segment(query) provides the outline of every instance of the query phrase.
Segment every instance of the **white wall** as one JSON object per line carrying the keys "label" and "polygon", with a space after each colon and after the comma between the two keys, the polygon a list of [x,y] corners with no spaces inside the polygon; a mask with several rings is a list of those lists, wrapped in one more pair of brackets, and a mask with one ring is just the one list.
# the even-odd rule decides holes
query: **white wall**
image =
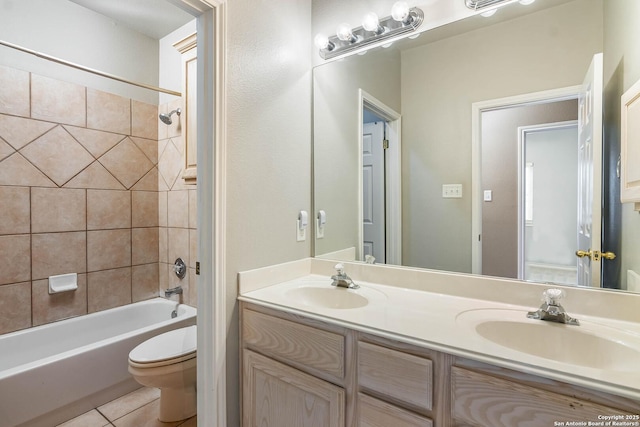
{"label": "white wall", "polygon": [[[166,89],[182,92],[182,58],[180,52],[172,45],[196,32],[196,19],[177,29],[159,40],[159,86]],[[163,104],[171,101],[176,98],[171,95],[160,93],[159,100],[159,104]]]}
{"label": "white wall", "polygon": [[[112,22],[108,18],[66,0],[0,0],[0,40],[15,44],[88,67],[147,84],[158,85],[158,41]],[[158,97],[156,92],[113,81],[51,62],[1,46],[0,51],[0,64],[46,76],[83,85],[157,105]]]}
{"label": "white wall", "polygon": [[295,229],[298,212],[303,209],[310,212],[311,104],[311,52],[312,42],[309,24],[311,20],[311,0],[272,0],[268,1],[235,0],[228,2],[227,89],[227,157],[226,256],[228,333],[227,340],[228,426],[239,426],[238,377],[239,362],[238,347],[237,272],[310,256],[310,229],[306,241],[297,243]]}

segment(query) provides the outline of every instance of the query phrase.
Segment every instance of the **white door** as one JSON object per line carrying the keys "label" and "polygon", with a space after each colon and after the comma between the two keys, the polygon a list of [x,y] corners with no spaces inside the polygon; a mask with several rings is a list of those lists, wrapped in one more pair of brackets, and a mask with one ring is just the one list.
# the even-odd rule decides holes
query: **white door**
{"label": "white door", "polygon": [[379,122],[363,124],[363,172],[363,256],[370,255],[374,256],[377,263],[385,263],[386,248],[385,243],[385,226],[386,222],[385,211],[385,199],[384,142],[384,122]]}
{"label": "white door", "polygon": [[601,245],[601,210],[602,122],[603,66],[602,53],[595,55],[585,78],[579,100],[578,129],[579,144],[578,173],[578,250],[597,255],[579,256],[577,278],[578,285],[600,287],[601,265],[600,257]]}

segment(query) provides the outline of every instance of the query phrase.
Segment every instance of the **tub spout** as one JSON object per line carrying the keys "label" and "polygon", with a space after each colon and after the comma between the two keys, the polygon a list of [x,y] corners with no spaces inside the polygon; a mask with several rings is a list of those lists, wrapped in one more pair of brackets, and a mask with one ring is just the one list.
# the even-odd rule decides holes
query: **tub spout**
{"label": "tub spout", "polygon": [[168,289],[165,290],[165,297],[170,297],[171,295],[178,294],[182,294],[183,292],[183,290],[181,286],[176,286],[176,287]]}

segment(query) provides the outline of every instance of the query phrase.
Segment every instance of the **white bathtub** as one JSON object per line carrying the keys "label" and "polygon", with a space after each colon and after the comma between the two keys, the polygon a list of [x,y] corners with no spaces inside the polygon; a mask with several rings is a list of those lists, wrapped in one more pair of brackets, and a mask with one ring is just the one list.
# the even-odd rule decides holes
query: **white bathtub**
{"label": "white bathtub", "polygon": [[69,319],[0,336],[0,427],[12,427],[16,426],[43,427],[54,426],[131,391],[139,387],[128,372],[128,354],[136,345],[153,336],[172,329],[196,324],[196,309],[185,305],[178,305],[178,317],[171,319],[171,313],[176,307],[176,303],[162,298],[149,300]]}

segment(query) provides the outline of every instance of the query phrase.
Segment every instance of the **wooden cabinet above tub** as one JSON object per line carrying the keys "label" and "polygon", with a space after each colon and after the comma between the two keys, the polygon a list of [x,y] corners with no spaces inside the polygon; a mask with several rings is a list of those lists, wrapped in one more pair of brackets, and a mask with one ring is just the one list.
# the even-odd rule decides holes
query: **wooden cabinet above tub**
{"label": "wooden cabinet above tub", "polygon": [[241,347],[243,366],[242,414],[244,427],[297,427],[301,425],[364,427],[430,427],[469,426],[498,427],[531,426],[554,426],[554,422],[579,421],[600,421],[598,415],[626,415],[632,422],[640,413],[640,402],[541,377],[470,360],[422,347],[309,318],[241,301]]}

